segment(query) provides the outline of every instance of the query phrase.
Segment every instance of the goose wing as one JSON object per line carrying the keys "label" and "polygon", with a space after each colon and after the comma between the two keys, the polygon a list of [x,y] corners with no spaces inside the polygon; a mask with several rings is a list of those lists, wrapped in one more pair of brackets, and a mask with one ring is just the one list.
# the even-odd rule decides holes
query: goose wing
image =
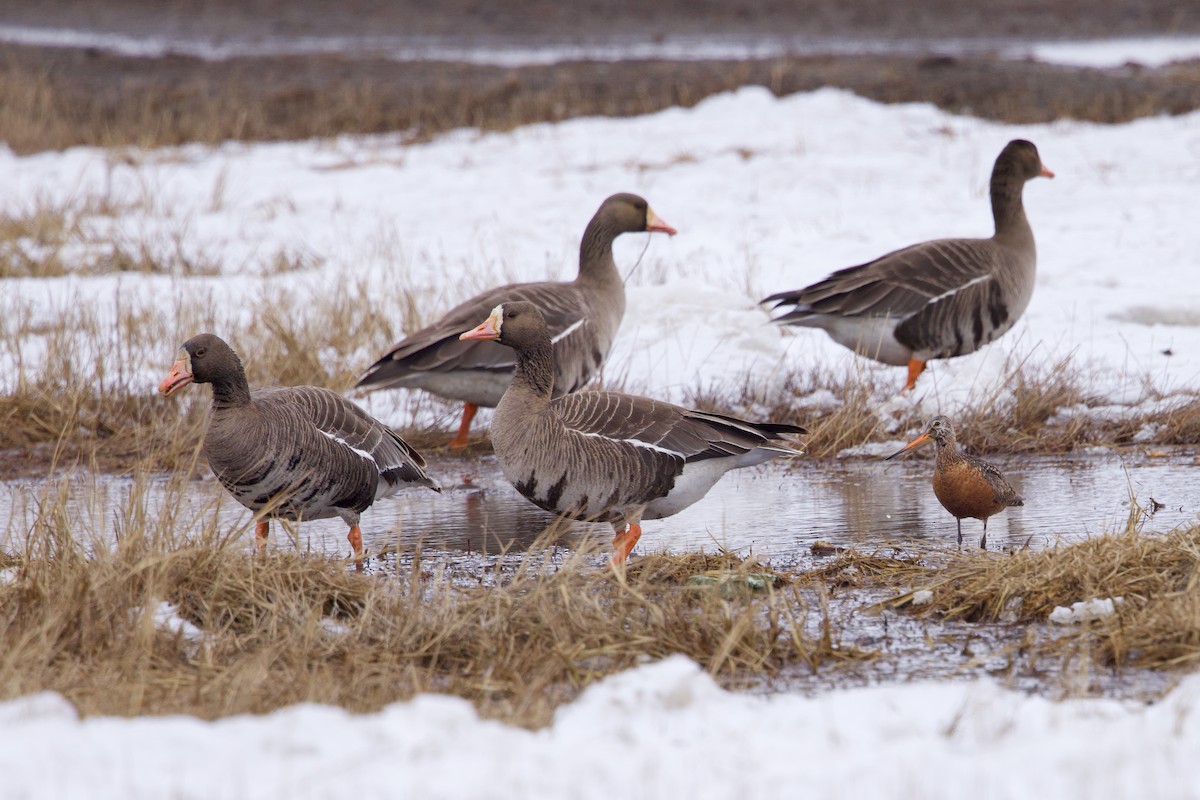
{"label": "goose wing", "polygon": [[802,427],[778,423],[751,423],[730,416],[691,410],[648,398],[609,392],[583,392],[559,398],[553,406],[567,431],[578,435],[604,438],[636,450],[649,452],[681,468],[684,463],[710,458],[740,456],[759,448],[791,453],[799,452],[783,436],[806,433]]}
{"label": "goose wing", "polygon": [[977,282],[990,280],[997,267],[994,243],[989,239],[945,239],[922,243],[898,250],[867,263],[843,269],[804,289],[778,293],[762,300],[776,308],[793,307],[773,321],[782,323],[800,323],[811,315],[911,317],[933,301],[951,297]]}
{"label": "goose wing", "polygon": [[341,395],[327,389],[308,386],[264,390],[256,394],[256,400],[265,404],[286,404],[296,410],[316,431],[335,442],[350,453],[372,462],[381,479],[391,488],[398,488],[405,484],[417,483],[440,491],[440,485],[425,472],[426,463],[423,457],[388,427],[369,415],[358,406]]}
{"label": "goose wing", "polygon": [[557,342],[569,337],[583,338],[589,330],[587,305],[579,289],[572,283],[543,282],[511,285],[489,290],[455,307],[437,321],[399,342],[365,371],[355,388],[378,389],[400,384],[408,375],[419,372],[448,372],[460,370],[511,371],[515,368],[515,356],[512,350],[484,342],[459,340],[459,335],[473,327],[497,305],[505,301],[525,300],[537,304],[545,317],[552,339]]}

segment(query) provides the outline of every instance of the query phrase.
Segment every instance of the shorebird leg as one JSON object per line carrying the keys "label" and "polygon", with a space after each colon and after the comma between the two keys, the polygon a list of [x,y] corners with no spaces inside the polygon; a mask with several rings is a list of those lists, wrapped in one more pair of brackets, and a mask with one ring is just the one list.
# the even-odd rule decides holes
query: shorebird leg
{"label": "shorebird leg", "polygon": [[473,419],[478,409],[477,405],[470,403],[465,403],[459,429],[455,438],[449,443],[449,447],[457,449],[466,447],[468,444],[468,436],[470,427]]}
{"label": "shorebird leg", "polygon": [[269,521],[265,519],[257,521],[255,528],[256,550],[259,556],[265,557],[266,553],[269,533]]}
{"label": "shorebird leg", "polygon": [[958,528],[957,543],[961,551],[962,541],[961,518],[956,518]]}
{"label": "shorebird leg", "polygon": [[612,558],[613,566],[624,564],[628,556],[640,538],[641,534],[640,523],[635,522],[617,531],[613,539],[614,551]]}
{"label": "shorebird leg", "polygon": [[362,572],[364,568],[364,563],[361,530],[358,524],[351,526],[347,537],[353,551],[356,571]]}
{"label": "shorebird leg", "polygon": [[908,367],[908,371],[906,383],[902,391],[906,392],[913,390],[919,375],[925,370],[926,362],[918,360],[914,358],[909,360]]}
{"label": "shorebird leg", "polygon": [[983,533],[980,542],[980,547],[986,550],[987,522],[988,522],[987,518],[983,518]]}

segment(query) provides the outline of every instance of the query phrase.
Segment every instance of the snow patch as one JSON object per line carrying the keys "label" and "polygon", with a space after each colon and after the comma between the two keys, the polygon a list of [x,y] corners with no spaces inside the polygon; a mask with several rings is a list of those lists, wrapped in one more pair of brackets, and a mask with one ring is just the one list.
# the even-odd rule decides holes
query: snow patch
{"label": "snow patch", "polygon": [[1124,598],[1119,596],[1114,598],[1099,598],[1075,602],[1069,607],[1058,606],[1049,614],[1049,621],[1058,624],[1064,625],[1088,622],[1107,618],[1115,613],[1116,607],[1124,603]]}

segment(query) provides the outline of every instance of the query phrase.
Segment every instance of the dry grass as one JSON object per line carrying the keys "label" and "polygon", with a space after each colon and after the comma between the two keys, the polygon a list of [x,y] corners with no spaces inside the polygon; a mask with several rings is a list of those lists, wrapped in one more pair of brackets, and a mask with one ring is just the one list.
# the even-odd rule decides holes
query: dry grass
{"label": "dry grass", "polygon": [[[1010,653],[1010,668],[1053,692],[1072,676],[1053,668],[1083,654],[1089,662],[1165,669],[1194,665],[1200,655],[1200,527],[1152,537],[1137,532],[1136,510],[1126,532],[1040,552],[844,552],[805,573],[779,573],[768,565],[727,554],[643,555],[616,576],[598,553],[551,548],[552,535],[535,543],[524,557],[432,559],[417,552],[387,562],[374,575],[351,572],[345,562],[286,550],[261,559],[248,555],[249,524],[225,530],[216,522],[216,508],[183,501],[189,484],[178,478],[163,487],[138,474],[120,507],[86,511],[92,502],[64,483],[41,488],[29,531],[10,531],[0,568],[0,699],[45,690],[61,692],[85,714],[192,714],[205,718],[264,712],[298,702],[321,702],[365,712],[430,690],[468,698],[487,716],[530,727],[546,724],[556,708],[594,681],[652,659],[685,653],[730,688],[794,682],[802,675],[825,686],[869,678],[877,660],[912,654],[904,669],[923,675],[922,661],[945,651],[938,642],[973,628],[990,642],[990,654]],[[877,652],[848,630],[856,618],[894,607],[931,621],[910,640],[885,640]],[[1045,622],[1051,609],[1087,598],[1123,596],[1115,616],[1062,630]],[[163,604],[197,630],[190,634],[162,621]],[[933,604],[913,608],[912,590],[929,588]]]}
{"label": "dry grass", "polygon": [[832,85],[884,102],[930,101],[946,109],[1017,123],[1043,122],[1066,117],[1112,123],[1160,113],[1180,114],[1200,107],[1200,65],[1193,63],[1152,70],[1093,70],[987,58],[937,58],[890,56],[780,58],[760,61],[571,63],[508,69],[453,63],[401,63],[377,59],[348,59],[335,56],[241,59],[213,62],[174,56],[151,61],[94,52],[3,45],[0,51],[0,138],[19,153],[79,145],[152,147],[198,141],[294,139],[350,133],[405,132],[416,140],[462,126],[502,131],[524,124],[593,115],[622,116],[645,114],[673,106],[691,106],[708,96],[747,85],[764,85],[779,96]]}
{"label": "dry grass", "polygon": [[[185,483],[174,482],[160,501],[149,502],[146,483],[139,478],[128,502],[113,513],[111,533],[97,532],[66,502],[66,491],[45,490],[34,527],[4,560],[17,577],[0,584],[0,698],[44,690],[60,691],[85,714],[189,713],[208,718],[240,713],[259,713],[300,701],[331,703],[361,712],[426,691],[448,692],[470,699],[487,715],[524,725],[544,725],[556,706],[596,679],[652,658],[684,652],[728,685],[797,665],[809,669],[849,657],[806,633],[808,611],[802,599],[781,580],[756,591],[732,593],[680,585],[685,576],[702,571],[746,582],[749,575],[770,574],[763,566],[727,557],[646,558],[621,579],[583,553],[556,563],[552,552],[538,546],[525,561],[464,581],[421,567],[419,557],[385,577],[353,574],[342,562],[286,553],[259,560],[245,554],[240,530],[220,533],[211,508],[183,519]],[[154,611],[165,601],[202,632],[194,639],[154,623]]]}
{"label": "dry grass", "polygon": [[[1089,415],[1086,409],[1109,403],[1085,388],[1088,382],[1085,372],[1068,358],[1055,363],[1042,363],[1015,350],[1006,361],[1001,378],[993,384],[983,385],[962,403],[953,420],[961,442],[979,452],[1011,452],[1066,453],[1086,443],[1125,444],[1145,423],[1160,420],[1158,411],[1114,421]],[[758,382],[748,375],[745,390],[737,396],[714,391],[692,393],[688,399],[695,405],[710,410],[741,412],[802,425],[811,432],[805,440],[807,454],[813,457],[834,457],[846,449],[872,443],[891,442],[926,424],[915,405],[897,396],[903,371],[849,356],[841,367],[818,366],[786,375],[781,394],[768,404],[756,393]],[[1156,444],[1184,443],[1175,435],[1186,435],[1189,410],[1183,407],[1171,417],[1172,424],[1161,424]],[[1069,407],[1081,412],[1056,419],[1057,413]],[[918,392],[930,391],[930,377],[918,387]]]}
{"label": "dry grass", "polygon": [[[11,474],[43,473],[51,466],[87,463],[109,470],[189,468],[202,434],[209,394],[202,386],[170,401],[155,395],[156,378],[168,368],[178,343],[207,329],[222,334],[244,355],[251,386],[311,384],[345,392],[373,359],[421,319],[401,281],[390,287],[357,276],[336,282],[333,291],[273,290],[253,306],[259,310],[246,322],[231,319],[214,297],[192,288],[169,309],[151,307],[135,296],[94,297],[87,303],[69,302],[53,320],[34,317],[18,305],[0,306],[13,323],[0,348],[17,367],[13,392],[0,397],[0,451],[33,447],[23,468],[8,460],[0,462],[0,472]],[[1088,392],[1085,371],[1068,360],[1048,365],[1014,353],[997,384],[982,388],[953,414],[960,441],[976,453],[1066,453],[1086,444],[1127,446],[1142,429],[1154,432],[1138,442],[1153,447],[1193,444],[1200,435],[1200,412],[1190,395],[1164,410],[1161,405],[1122,417],[1088,412],[1109,402]],[[694,391],[686,402],[702,408],[798,423],[811,431],[805,442],[810,457],[831,457],[856,446],[895,441],[926,423],[913,404],[896,401],[896,371],[849,357],[840,368],[814,368],[788,376],[783,393],[767,405],[750,377],[737,397],[721,390]],[[420,392],[404,398],[411,419],[442,419],[449,426],[458,407]],[[418,447],[444,443],[445,435],[410,422],[401,432]],[[395,309],[406,309],[401,328]]]}
{"label": "dry grass", "polygon": [[209,394],[203,386],[171,401],[156,395],[157,376],[165,375],[178,345],[191,335],[208,330],[224,335],[246,358],[247,373],[253,386],[312,384],[345,391],[373,356],[374,350],[397,335],[388,322],[394,294],[405,292],[352,279],[338,282],[336,290],[311,293],[277,291],[257,305],[260,310],[247,326],[234,323],[212,295],[192,288],[168,310],[116,288],[110,296],[93,296],[83,303],[67,297],[53,318],[35,317],[14,298],[0,307],[11,323],[6,335],[0,336],[0,351],[16,365],[11,393],[0,394],[0,451],[34,448],[26,468],[15,468],[12,461],[0,464],[0,470],[43,475],[49,469],[82,462],[108,470],[127,471],[139,468],[187,468],[202,436]]}
{"label": "dry grass", "polygon": [[1156,440],[1165,443],[1173,443],[1191,445],[1200,443],[1200,401],[1193,398],[1182,398],[1178,403],[1155,417],[1151,422],[1159,427]]}
{"label": "dry grass", "polygon": [[[1161,535],[1147,535],[1137,531],[1140,510],[1135,507],[1126,531],[1039,551],[1022,550],[1007,555],[970,549],[931,560],[890,558],[848,551],[804,579],[840,588],[905,588],[897,597],[882,604],[945,621],[962,621],[984,625],[1026,626],[1030,635],[1017,637],[1022,650],[1053,658],[1069,653],[1088,652],[1098,663],[1114,666],[1129,665],[1161,669],[1200,664],[1200,527],[1193,526]],[[1054,608],[1086,600],[1123,597],[1111,617],[1059,629],[1046,622]],[[932,604],[912,606],[913,591],[932,590]]]}

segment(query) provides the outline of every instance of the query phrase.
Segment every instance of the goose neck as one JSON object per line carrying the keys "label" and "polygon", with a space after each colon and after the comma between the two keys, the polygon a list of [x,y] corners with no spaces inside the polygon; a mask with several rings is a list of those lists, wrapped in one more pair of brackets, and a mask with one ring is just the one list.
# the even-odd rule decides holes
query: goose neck
{"label": "goose neck", "polygon": [[245,407],[251,405],[251,392],[244,372],[240,371],[235,376],[224,376],[212,381],[213,397],[212,407],[217,410],[221,409]]}
{"label": "goose neck", "polygon": [[613,243],[618,233],[611,225],[601,220],[593,219],[585,230],[580,246],[578,281],[586,282],[602,282],[621,279],[613,257]]}
{"label": "goose neck", "polygon": [[517,351],[517,362],[512,386],[544,403],[549,403],[553,393],[554,377],[553,348],[550,341],[548,337],[525,345]]}
{"label": "goose neck", "polygon": [[1013,237],[1032,240],[1032,232],[1027,219],[1023,205],[1023,197],[1024,180],[1007,171],[997,171],[992,177],[990,189],[991,204],[995,227],[996,238]]}

